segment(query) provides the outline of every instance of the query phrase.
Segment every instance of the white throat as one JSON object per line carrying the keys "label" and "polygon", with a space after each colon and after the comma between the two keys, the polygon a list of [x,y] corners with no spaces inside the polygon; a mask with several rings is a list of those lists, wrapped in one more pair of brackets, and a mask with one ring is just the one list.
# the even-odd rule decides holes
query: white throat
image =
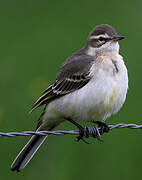
{"label": "white throat", "polygon": [[87,50],[87,55],[94,56],[95,56],[100,53],[109,52],[119,53],[119,43],[117,42],[108,42],[106,43],[100,47],[99,48],[95,48],[90,46]]}

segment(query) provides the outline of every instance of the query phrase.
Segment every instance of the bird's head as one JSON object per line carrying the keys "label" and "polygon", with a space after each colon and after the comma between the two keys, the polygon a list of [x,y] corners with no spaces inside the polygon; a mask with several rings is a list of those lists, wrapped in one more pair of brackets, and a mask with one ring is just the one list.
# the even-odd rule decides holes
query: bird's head
{"label": "bird's head", "polygon": [[107,24],[103,24],[96,26],[89,35],[87,45],[87,54],[90,55],[94,56],[98,53],[105,52],[119,52],[119,46],[118,41],[124,39],[124,36],[119,36],[115,30],[114,28]]}

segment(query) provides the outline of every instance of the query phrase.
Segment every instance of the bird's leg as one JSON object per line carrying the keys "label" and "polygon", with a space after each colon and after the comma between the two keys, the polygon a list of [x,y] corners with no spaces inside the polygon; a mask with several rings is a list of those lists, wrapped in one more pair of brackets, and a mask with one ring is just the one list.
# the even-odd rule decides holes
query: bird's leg
{"label": "bird's leg", "polygon": [[95,127],[86,127],[88,126],[82,127],[81,125],[69,118],[67,118],[67,120],[76,126],[80,131],[80,133],[78,137],[77,136],[77,141],[83,140],[82,141],[88,144],[91,144],[89,143],[86,141],[85,141],[83,137],[89,138],[87,137],[91,136],[98,139],[100,141],[102,141],[98,127],[94,126]]}
{"label": "bird's leg", "polygon": [[100,134],[102,134],[106,132],[110,132],[108,131],[110,130],[108,125],[106,123],[99,121],[95,121],[94,124],[95,122],[98,126],[99,128],[100,126]]}
{"label": "bird's leg", "polygon": [[81,140],[87,144],[91,144],[89,143],[86,141],[85,141],[83,137],[84,137],[84,136],[88,138],[89,136],[89,132],[87,127],[85,128],[81,126],[81,125],[69,118],[66,119],[73,124],[79,129],[80,133],[78,137],[77,136],[77,141],[80,141]]}

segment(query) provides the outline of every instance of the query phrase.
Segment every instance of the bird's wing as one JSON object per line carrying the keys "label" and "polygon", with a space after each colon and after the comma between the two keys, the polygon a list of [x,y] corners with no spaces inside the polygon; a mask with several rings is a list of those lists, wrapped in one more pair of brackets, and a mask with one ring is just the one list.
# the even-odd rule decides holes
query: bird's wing
{"label": "bird's wing", "polygon": [[89,81],[91,77],[89,76],[89,72],[92,62],[92,58],[86,56],[84,57],[80,57],[69,60],[69,62],[64,64],[59,71],[56,78],[56,81],[46,89],[42,95],[35,103],[32,108],[30,112],[31,112],[41,105],[49,103],[51,100],[55,99],[64,95],[72,92],[86,85]]}

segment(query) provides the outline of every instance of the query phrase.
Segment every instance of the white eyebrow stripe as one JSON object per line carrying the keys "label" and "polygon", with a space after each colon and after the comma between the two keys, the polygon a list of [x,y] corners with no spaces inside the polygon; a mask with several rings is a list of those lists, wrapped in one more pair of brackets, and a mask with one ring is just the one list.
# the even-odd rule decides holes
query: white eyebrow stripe
{"label": "white eyebrow stripe", "polygon": [[99,39],[100,37],[105,38],[109,38],[108,34],[104,33],[106,34],[95,35],[90,37],[90,39]]}

